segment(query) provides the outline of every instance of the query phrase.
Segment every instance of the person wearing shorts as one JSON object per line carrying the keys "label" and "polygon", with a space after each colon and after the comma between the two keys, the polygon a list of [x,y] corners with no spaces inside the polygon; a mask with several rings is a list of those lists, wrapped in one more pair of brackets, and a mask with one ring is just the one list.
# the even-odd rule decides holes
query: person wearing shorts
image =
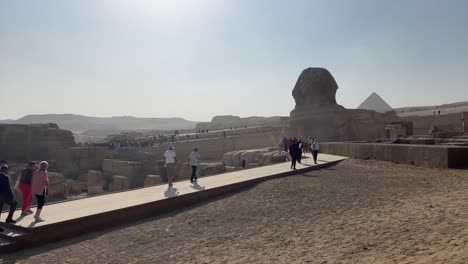
{"label": "person wearing shorts", "polygon": [[172,187],[173,183],[172,183],[174,178],[175,172],[176,153],[175,152],[173,147],[171,145],[166,151],[164,154],[165,160],[165,164],[167,175],[169,187]]}

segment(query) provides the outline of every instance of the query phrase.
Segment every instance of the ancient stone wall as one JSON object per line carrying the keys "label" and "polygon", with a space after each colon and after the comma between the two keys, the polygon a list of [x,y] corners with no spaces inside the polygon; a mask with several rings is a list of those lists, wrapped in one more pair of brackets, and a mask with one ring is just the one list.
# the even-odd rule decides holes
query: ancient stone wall
{"label": "ancient stone wall", "polygon": [[399,117],[400,120],[413,122],[413,133],[416,135],[427,135],[431,129],[432,126],[436,126],[439,129],[444,132],[460,132],[463,130],[461,118],[461,113],[453,113],[451,114],[447,114],[435,116],[435,117],[431,115],[427,116],[411,116]]}
{"label": "ancient stone wall", "polygon": [[235,136],[231,137],[210,139],[208,140],[196,140],[185,142],[177,142],[172,144],[168,144],[152,148],[150,152],[154,154],[154,159],[163,159],[163,155],[169,145],[174,145],[179,160],[187,160],[188,155],[190,154],[194,147],[199,147],[203,159],[210,160],[221,160],[223,154],[232,151],[238,150],[253,149],[271,147],[276,147],[279,143],[282,132],[268,132],[270,133],[252,134]]}
{"label": "ancient stone wall", "polygon": [[75,146],[74,137],[70,131],[59,129],[56,124],[19,125],[17,124],[0,124],[0,159],[4,159],[8,161],[12,161],[25,162],[29,160],[48,160],[54,158],[57,151]]}
{"label": "ancient stone wall", "polygon": [[335,142],[331,143],[322,143],[320,146],[320,152],[325,153],[361,159],[371,159],[395,162],[405,164],[409,164],[426,167],[439,168],[454,168],[468,166],[468,147],[437,145],[411,145],[389,144],[367,143]]}

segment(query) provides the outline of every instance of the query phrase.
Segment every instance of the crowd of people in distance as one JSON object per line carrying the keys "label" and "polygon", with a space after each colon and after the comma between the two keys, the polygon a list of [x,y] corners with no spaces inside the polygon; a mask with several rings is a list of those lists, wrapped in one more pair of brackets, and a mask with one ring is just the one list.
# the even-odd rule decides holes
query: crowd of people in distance
{"label": "crowd of people in distance", "polygon": [[280,147],[285,151],[290,153],[291,159],[291,169],[296,171],[296,163],[301,163],[303,153],[311,153],[313,157],[314,164],[317,164],[317,160],[320,147],[318,141],[314,138],[310,136],[308,138],[302,137],[299,139],[290,137],[289,140],[285,135],[280,143]]}
{"label": "crowd of people in distance", "polygon": [[[45,199],[48,194],[48,187],[49,183],[48,176],[48,170],[49,164],[45,161],[43,161],[38,164],[32,160],[26,166],[17,180],[14,188],[20,190],[22,194],[22,201],[21,216],[25,216],[34,213],[30,208],[34,194],[37,200],[37,208],[34,216],[35,222],[40,222],[44,221],[40,216],[43,207],[45,203]],[[0,213],[2,212],[4,204],[8,204],[10,207],[5,223],[14,224],[17,222],[12,218],[17,206],[17,202],[11,189],[8,174],[9,176],[9,167],[6,161],[2,161],[0,165]],[[3,231],[0,227],[0,232]]]}

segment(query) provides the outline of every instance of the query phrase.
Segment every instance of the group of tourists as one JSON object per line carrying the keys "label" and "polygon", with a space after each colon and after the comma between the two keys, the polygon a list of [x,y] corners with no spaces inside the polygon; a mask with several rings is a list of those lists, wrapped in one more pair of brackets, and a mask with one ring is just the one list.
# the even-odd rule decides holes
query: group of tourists
{"label": "group of tourists", "polygon": [[302,162],[303,153],[312,153],[314,164],[317,164],[317,160],[320,147],[318,142],[316,139],[309,136],[308,138],[302,137],[299,139],[290,137],[289,140],[285,135],[280,144],[281,148],[285,151],[289,152],[291,159],[291,169],[296,171],[296,164]]}
{"label": "group of tourists", "polygon": [[[22,201],[21,216],[26,216],[34,212],[30,209],[33,194],[37,200],[37,208],[34,217],[36,222],[44,221],[40,216],[42,209],[45,203],[45,198],[48,194],[48,171],[49,164],[45,161],[43,161],[38,164],[32,160],[26,166],[16,181],[15,188],[21,191],[22,195]],[[14,224],[17,222],[12,218],[17,206],[17,202],[11,189],[8,175],[9,173],[9,165],[5,162],[0,165],[0,214],[3,209],[3,204],[7,204],[11,207],[5,222],[9,224]]]}
{"label": "group of tourists", "polygon": [[[176,157],[176,153],[173,146],[169,146],[165,153],[164,152],[165,164],[166,170],[169,188],[173,187],[173,182],[175,175],[175,164],[177,160]],[[194,147],[193,150],[188,157],[187,166],[191,167],[192,171],[190,181],[190,183],[197,183],[197,170],[201,157],[198,147]]]}

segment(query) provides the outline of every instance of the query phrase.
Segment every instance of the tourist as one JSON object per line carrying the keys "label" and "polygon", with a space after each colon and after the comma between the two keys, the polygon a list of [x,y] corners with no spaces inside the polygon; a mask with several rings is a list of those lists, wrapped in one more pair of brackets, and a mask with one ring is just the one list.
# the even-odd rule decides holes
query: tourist
{"label": "tourist", "polygon": [[201,157],[197,147],[195,147],[189,156],[189,160],[188,162],[189,164],[192,168],[192,172],[190,181],[191,183],[196,182],[197,182],[197,175],[196,175],[198,164],[199,166],[199,161]]}
{"label": "tourist", "polygon": [[290,154],[292,159],[291,162],[291,169],[296,170],[296,164],[298,156],[300,150],[299,149],[299,145],[297,141],[295,140],[294,140],[292,145],[290,146],[289,151]]}
{"label": "tourist", "polygon": [[[13,220],[13,215],[15,210],[16,210],[17,203],[14,197],[10,187],[9,180],[8,176],[9,168],[7,164],[3,164],[0,168],[0,213],[2,212],[4,203],[9,204],[10,207],[8,216],[7,217],[5,223],[12,224],[16,223],[17,222]],[[0,229],[1,232],[4,229]]]}
{"label": "tourist", "polygon": [[167,175],[169,187],[172,187],[173,183],[172,183],[174,178],[175,170],[176,154],[173,147],[171,145],[166,151],[164,154],[165,160],[165,164]]}
{"label": "tourist", "polygon": [[43,207],[45,203],[45,198],[48,193],[48,188],[49,182],[48,177],[48,173],[47,171],[49,166],[46,161],[42,161],[39,165],[39,170],[35,172],[32,178],[32,192],[35,196],[37,200],[37,209],[34,218],[36,222],[40,222],[44,221],[40,216]]}
{"label": "tourist", "polygon": [[317,164],[317,159],[319,151],[320,146],[319,145],[318,141],[314,138],[313,137],[312,146],[311,146],[314,162],[314,164]]}
{"label": "tourist", "polygon": [[303,144],[301,139],[299,139],[297,143],[298,145],[297,161],[299,163],[301,163],[302,157]]}
{"label": "tourist", "polygon": [[284,136],[282,140],[282,146],[284,151],[288,151],[288,140],[286,136]]}
{"label": "tourist", "polygon": [[21,215],[24,216],[33,213],[29,208],[31,204],[32,200],[32,191],[31,187],[32,179],[34,172],[37,171],[38,167],[36,163],[37,162],[31,161],[22,172],[21,175],[18,180],[18,187],[22,193],[23,200],[22,201],[22,211]]}
{"label": "tourist", "polygon": [[313,140],[311,136],[309,136],[308,139],[308,152],[311,153],[312,153],[312,146]]}

